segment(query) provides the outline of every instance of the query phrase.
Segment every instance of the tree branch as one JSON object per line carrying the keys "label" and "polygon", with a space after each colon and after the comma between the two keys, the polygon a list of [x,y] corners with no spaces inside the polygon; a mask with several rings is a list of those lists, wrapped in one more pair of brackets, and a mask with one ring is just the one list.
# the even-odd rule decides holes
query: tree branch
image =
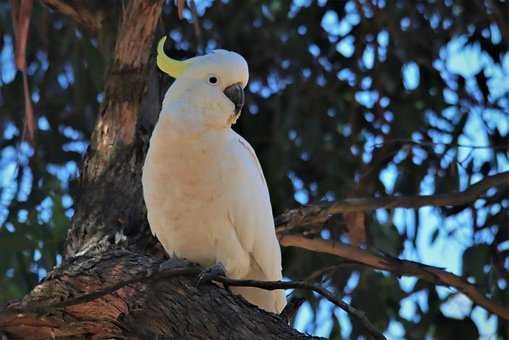
{"label": "tree branch", "polygon": [[507,150],[509,147],[509,145],[479,145],[469,144],[453,143],[435,142],[421,141],[417,141],[410,139],[391,139],[380,143],[376,143],[371,145],[372,149],[381,147],[385,145],[397,144],[402,146],[406,145],[410,145],[424,147],[433,147],[440,146],[456,148],[464,148],[478,150],[476,149],[501,150]]}
{"label": "tree branch", "polygon": [[181,266],[171,269],[161,269],[161,258],[117,248],[100,254],[75,257],[53,272],[20,301],[11,303],[0,309],[0,330],[13,339],[46,339],[59,337],[141,339],[169,338],[174,339],[224,339],[304,339],[313,338],[289,327],[285,319],[274,314],[265,312],[223,289],[211,284],[196,287],[196,280],[190,277],[200,271],[199,267],[190,267],[183,261]]}
{"label": "tree branch", "polygon": [[442,269],[407,260],[403,260],[384,254],[378,254],[372,251],[362,249],[348,245],[321,239],[311,239],[296,235],[285,235],[280,238],[280,245],[287,247],[291,246],[301,248],[316,252],[320,252],[338,256],[363,265],[405,276],[414,276],[437,285],[441,285],[453,287],[460,291],[471,299],[472,301],[504,319],[509,320],[509,309],[500,305],[494,301],[489,299],[479,292],[475,286],[463,278],[455,275]]}
{"label": "tree branch", "polygon": [[[203,269],[197,266],[188,266],[184,267],[161,269],[157,271],[147,270],[141,271],[128,280],[122,281],[104,288],[72,298],[57,302],[44,304],[23,304],[19,306],[7,308],[0,310],[0,314],[5,312],[12,313],[34,313],[45,314],[59,308],[63,308],[73,306],[90,302],[113,293],[118,290],[132,284],[152,280],[166,279],[181,276],[194,276],[200,273]],[[324,288],[316,285],[300,281],[272,281],[242,280],[232,279],[222,276],[213,279],[228,286],[254,287],[267,290],[288,289],[300,289],[311,290],[321,295],[335,305],[342,309],[355,319],[360,322],[370,335],[377,339],[386,339],[382,333],[366,318],[365,313],[355,308],[336,297]]]}
{"label": "tree branch", "polygon": [[91,6],[90,1],[76,0],[69,0],[65,1],[59,0],[41,0],[41,2],[50,8],[63,14],[70,17],[74,21],[83,27],[88,31],[93,34],[97,33],[101,27],[102,23],[102,12]]}
{"label": "tree branch", "polygon": [[350,212],[370,211],[382,208],[388,209],[397,208],[418,208],[426,206],[455,206],[470,203],[474,201],[487,190],[492,187],[504,187],[509,186],[509,172],[504,172],[494,175],[488,176],[482,180],[472,185],[464,191],[444,194],[430,195],[400,196],[373,198],[364,198],[348,199],[337,202],[330,202],[289,210],[276,217],[275,221],[278,234],[298,226],[310,225],[324,223],[333,215]]}
{"label": "tree branch", "polygon": [[299,289],[312,290],[342,309],[355,319],[360,322],[370,335],[377,339],[386,339],[384,335],[366,318],[365,313],[351,306],[333,295],[324,288],[320,286],[311,284],[301,281],[267,281],[245,280],[237,280],[224,277],[220,277],[215,280],[224,284],[234,286],[255,287],[267,290],[288,289]]}

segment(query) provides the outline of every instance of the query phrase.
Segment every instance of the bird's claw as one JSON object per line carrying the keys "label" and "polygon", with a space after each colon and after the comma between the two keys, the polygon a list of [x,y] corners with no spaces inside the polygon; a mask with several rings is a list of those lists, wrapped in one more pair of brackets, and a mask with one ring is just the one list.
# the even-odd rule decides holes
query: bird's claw
{"label": "bird's claw", "polygon": [[198,275],[198,278],[196,286],[200,286],[201,284],[210,282],[214,280],[216,278],[222,276],[226,276],[224,266],[220,263],[218,263],[205,269]]}
{"label": "bird's claw", "polygon": [[173,256],[166,260],[159,265],[159,272],[168,271],[173,269],[189,267],[192,263],[184,259]]}

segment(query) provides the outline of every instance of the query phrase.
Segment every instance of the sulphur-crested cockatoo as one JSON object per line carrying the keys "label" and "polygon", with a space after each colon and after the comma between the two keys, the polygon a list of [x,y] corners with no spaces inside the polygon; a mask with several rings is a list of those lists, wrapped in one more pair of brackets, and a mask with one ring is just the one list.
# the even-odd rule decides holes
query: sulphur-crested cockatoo
{"label": "sulphur-crested cockatoo", "polygon": [[[244,102],[244,89],[248,81],[248,67],[244,58],[235,52],[223,50],[216,50],[209,54],[182,61],[171,59],[164,52],[165,37],[158,44],[157,66],[175,79],[164,98],[161,111],[150,141],[150,145],[143,169],[143,191],[151,229],[169,254],[206,266],[222,265],[227,276],[235,279],[280,280],[282,276],[280,247],[276,237],[268,189],[260,164],[254,151],[246,140],[231,129],[231,125],[237,120]],[[232,287],[232,291],[265,310],[276,313],[280,312],[287,302],[283,290],[270,291],[254,288]]]}

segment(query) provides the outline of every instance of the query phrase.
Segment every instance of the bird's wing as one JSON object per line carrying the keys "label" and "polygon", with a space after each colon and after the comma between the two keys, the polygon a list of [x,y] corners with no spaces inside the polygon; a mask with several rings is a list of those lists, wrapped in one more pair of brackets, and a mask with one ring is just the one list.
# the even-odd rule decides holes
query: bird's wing
{"label": "bird's wing", "polygon": [[231,219],[243,248],[250,253],[251,257],[258,265],[268,280],[281,280],[281,253],[279,243],[276,236],[269,193],[262,169],[255,153],[251,146],[244,138],[232,131],[232,152],[231,156],[235,158],[235,172],[229,177],[234,187],[230,215]]}

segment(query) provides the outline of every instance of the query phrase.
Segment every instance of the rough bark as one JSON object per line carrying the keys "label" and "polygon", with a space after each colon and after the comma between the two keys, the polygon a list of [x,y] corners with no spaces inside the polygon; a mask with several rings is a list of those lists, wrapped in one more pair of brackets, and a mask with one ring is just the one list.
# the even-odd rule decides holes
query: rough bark
{"label": "rough bark", "polygon": [[[169,279],[148,280],[134,283],[91,301],[59,308],[46,308],[45,305],[63,301],[130,279],[138,275],[158,270],[161,261],[157,258],[119,248],[92,256],[84,256],[72,260],[35,288],[33,292],[21,301],[8,306],[9,312],[0,313],[0,329],[10,337],[28,339],[44,339],[65,336],[85,336],[93,338],[103,338],[107,337],[152,339],[158,337],[173,339],[303,339],[308,337],[289,328],[281,317],[261,311],[241,298],[231,294],[226,290],[211,284],[195,287],[195,277],[180,276]],[[20,313],[24,308],[30,311]]]}
{"label": "rough bark", "polygon": [[103,38],[106,44],[101,50],[112,59],[106,76],[105,98],[80,175],[80,194],[66,243],[64,263],[20,301],[0,307],[0,335],[10,338],[41,339],[60,337],[96,338],[223,339],[291,339],[308,338],[289,327],[283,318],[260,310],[212,283],[196,289],[193,277],[180,277],[164,280],[146,280],[138,281],[95,299],[70,305],[54,303],[97,291],[156,269],[162,260],[161,252],[154,251],[154,239],[150,236],[141,189],[141,170],[151,131],[160,108],[161,96],[158,76],[154,68],[153,42],[163,0],[130,0],[122,6],[103,7],[101,16],[117,21],[103,25],[87,2],[43,1]]}

